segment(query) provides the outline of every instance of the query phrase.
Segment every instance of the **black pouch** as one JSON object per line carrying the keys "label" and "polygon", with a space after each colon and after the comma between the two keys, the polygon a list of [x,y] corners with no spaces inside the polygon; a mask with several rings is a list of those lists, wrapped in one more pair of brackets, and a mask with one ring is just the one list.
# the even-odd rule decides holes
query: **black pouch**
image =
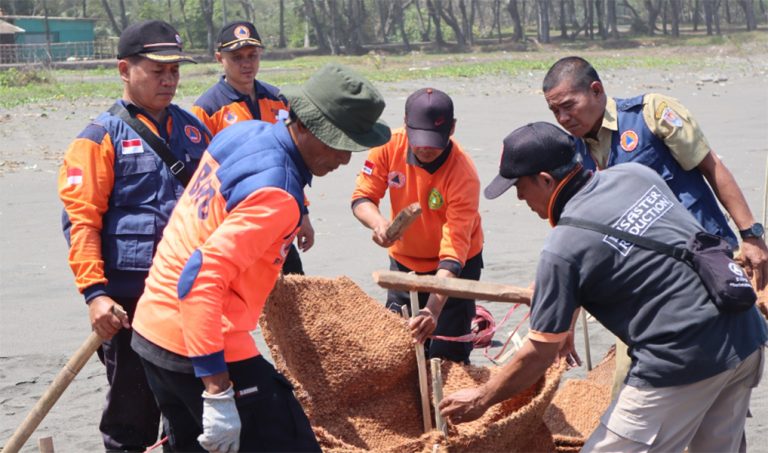
{"label": "black pouch", "polygon": [[701,279],[715,305],[723,312],[740,312],[748,310],[755,304],[757,296],[749,281],[743,268],[733,260],[733,252],[729,244],[722,237],[703,232],[698,232],[688,241],[687,248],[692,253],[691,262],[693,267]]}

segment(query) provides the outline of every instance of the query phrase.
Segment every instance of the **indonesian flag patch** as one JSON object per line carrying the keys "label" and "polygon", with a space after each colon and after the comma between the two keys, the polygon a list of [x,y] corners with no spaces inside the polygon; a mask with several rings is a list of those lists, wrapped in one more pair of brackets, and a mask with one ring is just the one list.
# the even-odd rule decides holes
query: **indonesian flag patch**
{"label": "indonesian flag patch", "polygon": [[68,167],[67,170],[67,179],[68,185],[77,185],[82,184],[83,180],[83,173],[82,169],[75,167]]}
{"label": "indonesian flag patch", "polygon": [[140,139],[129,139],[125,140],[122,140],[122,154],[127,155],[143,153],[144,151],[142,144]]}
{"label": "indonesian flag patch", "polygon": [[363,173],[367,175],[371,175],[372,174],[375,167],[374,163],[368,160],[366,160],[363,166],[362,171]]}

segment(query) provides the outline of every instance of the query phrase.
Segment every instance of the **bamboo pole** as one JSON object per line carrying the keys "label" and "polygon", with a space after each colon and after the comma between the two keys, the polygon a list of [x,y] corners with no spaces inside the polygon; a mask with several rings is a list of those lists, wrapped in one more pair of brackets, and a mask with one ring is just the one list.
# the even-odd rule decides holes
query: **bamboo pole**
{"label": "bamboo pole", "polygon": [[581,317],[583,329],[584,342],[585,348],[585,353],[588,372],[592,370],[592,365],[590,343],[588,329],[588,323],[586,310],[582,309],[581,312]]}
{"label": "bamboo pole", "polygon": [[[419,384],[424,432],[428,432],[432,429],[430,417],[430,407],[428,389],[424,344],[416,342],[415,347]],[[411,316],[414,317],[418,315],[419,311],[418,292],[411,290],[410,295]]]}
{"label": "bamboo pole", "polygon": [[436,429],[442,432],[446,437],[448,434],[447,425],[439,410],[439,404],[443,397],[443,384],[441,368],[441,359],[437,358],[433,358],[429,360],[431,366],[433,406],[435,410],[435,423]]}

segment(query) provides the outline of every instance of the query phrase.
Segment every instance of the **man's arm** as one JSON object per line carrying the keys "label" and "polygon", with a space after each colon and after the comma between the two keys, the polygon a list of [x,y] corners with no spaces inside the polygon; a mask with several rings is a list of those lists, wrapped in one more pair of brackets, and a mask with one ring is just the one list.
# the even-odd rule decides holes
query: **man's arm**
{"label": "man's arm", "polygon": [[[731,216],[739,230],[747,229],[756,222],[753,216],[744,196],[731,172],[717,156],[714,152],[710,151],[697,167],[706,179],[720,202]],[[768,249],[763,238],[748,238],[743,240],[741,247],[741,252],[748,274],[755,277],[758,289],[765,288],[768,277]]]}
{"label": "man's arm", "polygon": [[477,387],[458,391],[444,398],[439,404],[441,414],[455,424],[469,422],[480,418],[490,407],[511,397],[528,388],[538,381],[555,359],[560,348],[560,342],[550,343],[528,340],[506,365],[486,383]]}
{"label": "man's arm", "polygon": [[[435,330],[441,312],[447,300],[448,296],[436,293],[432,293],[429,297],[425,308],[421,309],[418,314],[409,321],[409,327],[414,340],[419,343],[424,343]],[[446,269],[438,269],[436,273],[436,277],[449,278],[457,278],[454,273]]]}
{"label": "man's arm", "polygon": [[395,241],[388,238],[386,234],[387,229],[391,223],[381,213],[377,205],[369,200],[358,199],[354,202],[353,213],[356,218],[365,226],[373,231],[372,236],[373,241],[380,246],[386,248],[390,247]]}

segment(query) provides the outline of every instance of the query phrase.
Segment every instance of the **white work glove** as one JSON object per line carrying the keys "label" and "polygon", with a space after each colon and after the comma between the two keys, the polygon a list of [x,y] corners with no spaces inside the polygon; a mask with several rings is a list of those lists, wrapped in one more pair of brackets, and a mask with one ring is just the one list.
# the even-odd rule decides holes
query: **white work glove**
{"label": "white work glove", "polygon": [[203,432],[197,439],[201,446],[211,453],[235,453],[239,450],[241,423],[235,402],[233,387],[231,383],[227,390],[218,394],[209,394],[204,391],[202,395],[203,399]]}

